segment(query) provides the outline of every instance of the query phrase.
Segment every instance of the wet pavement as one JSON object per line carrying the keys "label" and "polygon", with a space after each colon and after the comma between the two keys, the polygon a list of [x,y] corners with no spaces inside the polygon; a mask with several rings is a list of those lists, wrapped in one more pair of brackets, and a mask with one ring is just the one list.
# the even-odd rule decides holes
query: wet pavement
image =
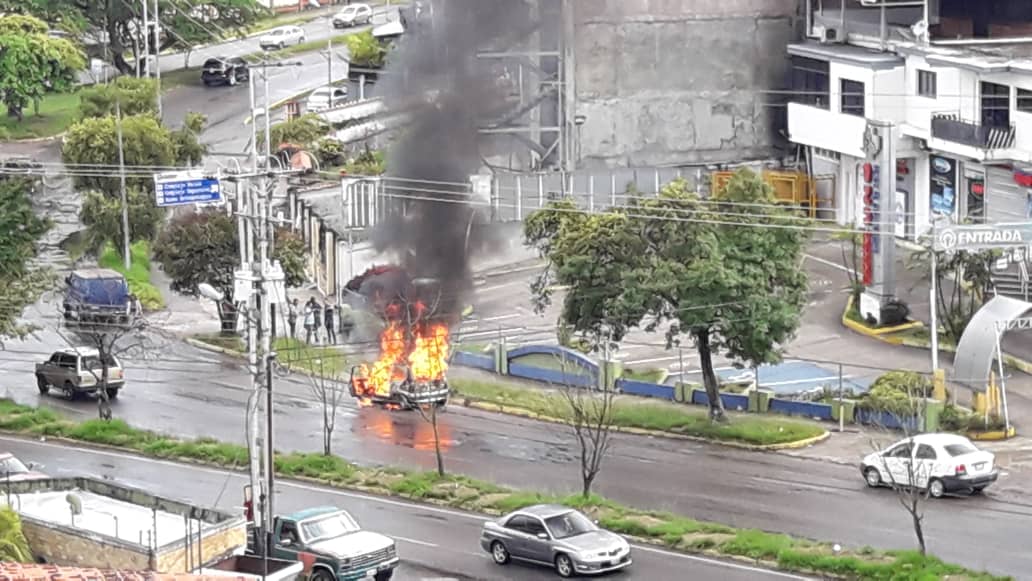
{"label": "wet pavement", "polygon": [[[493,581],[536,580],[553,576],[547,569],[515,563],[505,567],[497,567],[479,547],[478,539],[484,516],[438,507],[419,505],[278,479],[275,502],[278,512],[290,512],[313,506],[331,505],[347,509],[364,528],[389,535],[396,540],[402,562],[394,578],[400,581],[457,579]],[[112,480],[156,494],[202,506],[239,512],[242,504],[242,490],[248,479],[244,474],[145,459],[116,453],[0,437],[0,449],[12,452],[25,462],[33,461],[42,464],[41,470],[52,476],[86,476]],[[652,547],[635,547],[633,567],[603,579],[673,580],[688,579],[703,581],[768,579],[805,579],[799,576],[767,571],[739,563],[732,563],[663,551]]]}

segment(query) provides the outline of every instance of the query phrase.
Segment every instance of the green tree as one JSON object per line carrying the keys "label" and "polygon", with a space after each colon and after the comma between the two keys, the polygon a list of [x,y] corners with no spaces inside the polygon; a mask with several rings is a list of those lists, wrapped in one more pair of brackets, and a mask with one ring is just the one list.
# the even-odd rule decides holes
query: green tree
{"label": "green tree", "polygon": [[71,89],[76,79],[75,74],[85,67],[85,56],[77,47],[67,40],[49,36],[47,24],[37,18],[21,15],[0,16],[0,99],[7,108],[8,116],[23,120],[25,106],[32,104],[38,108],[39,101],[49,92],[63,92]]}
{"label": "green tree", "polygon": [[[93,190],[84,195],[80,218],[86,227],[86,246],[89,250],[99,252],[107,242],[121,254],[123,250],[124,233],[122,219],[122,205],[120,197],[113,197]],[[161,223],[165,215],[165,211],[156,205],[152,193],[143,191],[137,188],[132,188],[127,190],[129,232],[131,241],[147,240],[152,242],[156,237]]]}
{"label": "green tree", "polygon": [[157,85],[153,79],[124,76],[118,78],[110,84],[100,84],[79,90],[80,99],[79,114],[81,119],[96,118],[116,115],[116,101],[123,116],[126,117],[141,114],[157,114]]}
{"label": "green tree", "polygon": [[18,320],[24,307],[34,302],[52,279],[49,271],[32,268],[30,261],[36,254],[38,240],[50,227],[49,222],[38,217],[31,206],[31,195],[39,185],[38,181],[19,177],[0,178],[0,238],[3,242],[0,246],[0,302],[6,307],[0,310],[0,337],[20,334],[24,329],[18,325]]}
{"label": "green tree", "polygon": [[[208,283],[230,298],[233,292],[234,271],[239,266],[238,231],[236,219],[219,210],[210,209],[199,213],[184,214],[175,218],[164,230],[159,237],[155,255],[172,281],[172,290],[196,297],[200,283]],[[298,286],[305,281],[304,268],[304,243],[298,236],[286,231],[278,231],[272,258],[279,260],[285,271],[288,286]],[[235,321],[235,312],[230,313],[223,310],[223,318],[232,316]]]}
{"label": "green tree", "polygon": [[[62,149],[62,158],[66,165],[100,166],[109,170],[76,175],[74,179],[77,189],[99,191],[111,197],[118,197],[120,189],[117,167],[119,162],[116,118],[112,116],[84,119],[71,126],[66,136]],[[133,166],[171,167],[177,164],[176,146],[172,139],[172,132],[149,113],[122,117],[122,128],[125,165],[131,170]],[[153,179],[136,171],[129,171],[127,181],[131,188],[153,191]]]}
{"label": "green tree", "polygon": [[[954,343],[958,342],[970,320],[992,295],[991,267],[1000,254],[999,250],[967,251],[962,250],[952,253],[936,252],[937,267],[936,271],[937,297],[939,323],[945,336]],[[920,271],[923,281],[931,278],[930,269],[933,249],[928,247],[913,253],[907,258],[907,268]]]}
{"label": "green tree", "polygon": [[33,563],[33,556],[23,532],[20,517],[11,506],[5,506],[0,509],[0,561],[20,563]]}
{"label": "green tree", "polygon": [[353,66],[371,68],[379,68],[383,66],[385,62],[387,51],[381,42],[374,37],[371,30],[365,30],[365,31],[349,35],[346,39],[346,43],[349,52],[350,62]]}
{"label": "green tree", "polygon": [[687,338],[698,351],[713,420],[726,420],[712,358],[719,352],[750,366],[779,361],[781,348],[796,332],[807,286],[806,275],[799,266],[806,239],[803,219],[777,205],[771,189],[751,171],[741,170],[717,199],[701,200],[681,179],[665,186],[658,196],[635,198],[628,206],[605,214],[587,215],[577,212],[569,200],[561,200],[530,216],[524,226],[525,241],[548,260],[548,268],[531,286],[539,310],[550,302],[553,282],[569,287],[562,301],[561,319],[596,347],[604,342],[619,343],[632,327],[653,331],[665,328],[668,348]]}
{"label": "green tree", "polygon": [[[317,115],[313,114],[306,114],[292,120],[272,125],[270,129],[274,153],[279,145],[286,143],[293,144],[304,149],[314,149],[315,145],[330,131],[330,126]],[[258,135],[259,147],[264,147],[265,140],[264,133],[260,131]]]}

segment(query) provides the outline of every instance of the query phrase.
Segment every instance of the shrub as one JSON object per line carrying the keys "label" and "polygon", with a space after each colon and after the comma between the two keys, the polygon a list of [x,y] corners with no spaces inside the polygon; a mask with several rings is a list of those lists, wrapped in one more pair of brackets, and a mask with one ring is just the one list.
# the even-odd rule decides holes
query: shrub
{"label": "shrub", "polygon": [[866,395],[858,404],[861,408],[874,411],[881,411],[900,416],[914,416],[919,410],[919,400],[929,397],[932,392],[932,382],[926,376],[910,371],[892,371],[884,374],[875,381]]}

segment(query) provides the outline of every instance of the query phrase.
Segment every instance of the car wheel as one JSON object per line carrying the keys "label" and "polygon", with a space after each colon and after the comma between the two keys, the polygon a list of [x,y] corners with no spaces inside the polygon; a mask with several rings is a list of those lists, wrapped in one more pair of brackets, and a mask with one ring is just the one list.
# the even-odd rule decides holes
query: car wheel
{"label": "car wheel", "polygon": [[70,381],[66,381],[63,385],[63,390],[66,397],[70,400],[75,400],[77,393],[74,386]]}
{"label": "car wheel", "polygon": [[880,474],[877,468],[873,467],[868,467],[864,472],[865,481],[869,487],[874,488],[880,487],[882,483]]}
{"label": "car wheel", "polygon": [[319,568],[313,573],[311,577],[312,581],[336,581],[334,576],[329,572],[324,569]]}
{"label": "car wheel", "polygon": [[573,576],[574,572],[574,568],[572,560],[568,555],[560,553],[555,559],[555,567],[559,576],[565,578],[569,578]]}
{"label": "car wheel", "polygon": [[280,43],[278,47],[280,50],[284,49],[286,46],[286,42],[284,41]]}
{"label": "car wheel", "polygon": [[386,571],[382,571],[375,574],[375,581],[389,581],[393,576],[394,570],[388,570]]}
{"label": "car wheel", "polygon": [[109,388],[105,390],[108,398],[112,400],[117,398],[119,393],[119,388]]}
{"label": "car wheel", "polygon": [[982,493],[986,487],[984,486],[976,486],[971,489],[971,494],[973,495],[977,495]]}
{"label": "car wheel", "polygon": [[510,563],[511,557],[507,549],[503,543],[499,541],[494,541],[491,545],[491,554],[494,562],[499,565],[504,565]]}
{"label": "car wheel", "polygon": [[944,485],[942,481],[938,479],[932,479],[928,485],[928,491],[929,495],[933,498],[941,498],[945,493],[945,489]]}
{"label": "car wheel", "polygon": [[236,73],[234,72],[228,76],[228,84],[231,86],[235,86],[237,83]]}
{"label": "car wheel", "polygon": [[40,394],[47,394],[49,391],[49,385],[45,377],[41,375],[37,375],[37,384],[38,390]]}

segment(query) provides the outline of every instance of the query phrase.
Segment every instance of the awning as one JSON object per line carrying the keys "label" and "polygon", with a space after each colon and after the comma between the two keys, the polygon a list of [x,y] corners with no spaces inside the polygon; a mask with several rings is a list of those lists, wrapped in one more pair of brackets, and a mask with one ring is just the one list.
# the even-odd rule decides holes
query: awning
{"label": "awning", "polygon": [[1009,322],[1020,317],[1032,309],[1032,303],[997,295],[976,312],[966,327],[958,344],[954,362],[954,381],[979,390],[983,389],[988,382],[990,371],[996,355],[996,322]]}

